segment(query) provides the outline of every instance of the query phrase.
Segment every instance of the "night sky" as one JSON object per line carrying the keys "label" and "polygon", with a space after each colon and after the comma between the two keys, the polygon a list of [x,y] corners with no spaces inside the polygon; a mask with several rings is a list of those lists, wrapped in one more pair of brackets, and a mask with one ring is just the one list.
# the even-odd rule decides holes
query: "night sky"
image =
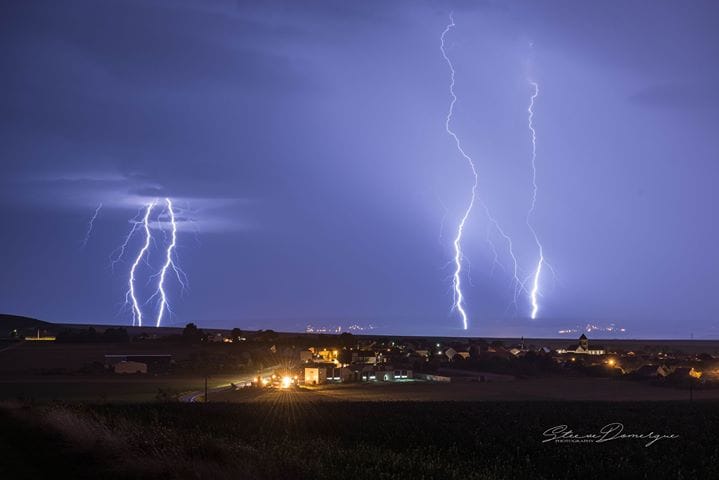
{"label": "night sky", "polygon": [[[304,330],[306,325],[373,325],[380,333],[462,335],[460,318],[452,308],[452,240],[472,186],[471,171],[445,130],[450,76],[439,45],[452,10],[456,26],[447,35],[447,52],[455,66],[457,101],[451,125],[480,170],[479,194],[511,239],[524,276],[532,270],[538,254],[525,220],[531,197],[530,137],[526,120],[532,79],[541,87],[533,112],[537,137],[537,202],[533,222],[557,277],[542,275],[539,318],[529,320],[530,305],[524,293],[512,308],[513,289],[507,248],[480,209],[473,210],[462,239],[467,260],[463,277],[471,336],[557,336],[557,330],[592,324],[626,328],[625,337],[719,337],[717,281],[719,232],[716,210],[719,199],[719,3],[711,1],[508,2],[370,1],[5,1],[0,8],[0,198],[2,202],[0,311],[60,322],[131,325],[131,310],[123,306],[130,266],[144,238],[131,237],[124,259],[111,268],[111,255],[132,227],[131,221],[148,202],[171,197],[178,210],[177,259],[190,280],[184,295],[171,274],[167,286],[173,312],[162,324]],[[150,318],[155,304],[152,298],[168,232],[167,221],[156,217],[149,260],[141,265],[137,286]],[[83,247],[89,219],[102,202],[92,233]]]}

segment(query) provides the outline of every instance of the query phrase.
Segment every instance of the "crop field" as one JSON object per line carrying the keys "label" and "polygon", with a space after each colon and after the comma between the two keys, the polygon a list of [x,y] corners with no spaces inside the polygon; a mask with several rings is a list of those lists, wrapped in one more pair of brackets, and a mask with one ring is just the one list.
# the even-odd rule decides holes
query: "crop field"
{"label": "crop field", "polygon": [[20,342],[4,350],[0,343],[0,373],[17,373],[51,369],[76,370],[91,362],[104,362],[104,355],[111,354],[172,354],[175,359],[183,359],[193,352],[198,351],[198,347],[172,344],[145,344],[141,342],[122,344],[66,344],[51,342]]}
{"label": "crop field", "polygon": [[[240,403],[249,402],[274,402],[278,396],[290,396],[295,403],[338,401],[416,401],[420,402],[453,401],[673,401],[688,400],[690,395],[688,389],[654,385],[623,379],[555,376],[525,379],[508,382],[466,383],[438,383],[418,381],[397,383],[390,382],[335,384],[299,388],[286,393],[273,390],[240,389],[236,391],[211,391],[216,387],[227,386],[230,382],[243,384],[247,379],[247,374],[211,376],[208,381],[211,401]],[[204,388],[204,379],[198,375],[160,376],[116,375],[108,376],[0,375],[0,400],[15,400],[45,403],[56,401],[94,403],[120,402],[127,403],[175,399],[181,392],[200,391]],[[694,389],[692,396],[694,400],[719,400],[719,388]]]}
{"label": "crop field", "polygon": [[[52,469],[68,468],[79,479],[101,474],[103,478],[314,479],[358,478],[477,479],[670,478],[674,479],[719,478],[719,402],[529,402],[294,402],[290,394],[276,396],[273,402],[247,403],[100,405],[17,406],[0,409],[0,419],[5,426],[0,434],[3,458],[13,458],[0,468],[20,479],[28,468],[37,476],[52,464]],[[647,446],[648,438],[619,438],[604,442],[544,443],[546,429],[565,424],[576,432],[595,432],[613,421],[624,424],[624,433],[673,435]],[[12,445],[32,436],[34,445],[30,451]]]}
{"label": "crop field", "polygon": [[[333,384],[301,388],[283,395],[292,395],[295,402],[340,401],[565,401],[673,401],[689,399],[689,391],[685,389],[655,386],[645,382],[607,378],[552,376],[504,382],[469,383],[393,382]],[[212,397],[213,401],[241,402],[250,401],[273,401],[281,392],[267,391],[258,394],[241,390],[219,393]],[[692,395],[694,400],[719,400],[719,388],[707,388],[693,391]]]}
{"label": "crop field", "polygon": [[[0,400],[17,400],[27,402],[50,402],[54,401],[73,402],[92,402],[96,403],[113,402],[137,402],[154,401],[163,396],[173,397],[185,391],[198,390],[204,388],[204,379],[199,376],[189,376],[141,377],[133,375],[126,376],[4,376],[0,377]],[[225,385],[235,380],[237,376],[213,376],[208,379],[208,388]]]}

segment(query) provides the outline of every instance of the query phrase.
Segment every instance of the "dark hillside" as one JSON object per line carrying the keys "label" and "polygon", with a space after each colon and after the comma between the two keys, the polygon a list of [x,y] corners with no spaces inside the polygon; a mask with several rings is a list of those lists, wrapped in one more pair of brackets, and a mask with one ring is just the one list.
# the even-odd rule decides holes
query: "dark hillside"
{"label": "dark hillside", "polygon": [[23,335],[35,333],[38,328],[43,330],[54,331],[59,327],[54,324],[29,317],[6,314],[0,314],[0,337],[9,337],[15,329],[19,334]]}

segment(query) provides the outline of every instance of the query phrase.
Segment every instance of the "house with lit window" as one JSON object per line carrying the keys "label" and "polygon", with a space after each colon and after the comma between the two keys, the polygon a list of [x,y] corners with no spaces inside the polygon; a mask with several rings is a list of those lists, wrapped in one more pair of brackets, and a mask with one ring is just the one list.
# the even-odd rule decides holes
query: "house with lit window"
{"label": "house with lit window", "polygon": [[325,362],[321,363],[309,363],[304,366],[304,381],[305,385],[316,385],[331,382],[345,382],[353,380],[354,372],[350,369],[346,367],[341,367],[334,363]]}
{"label": "house with lit window", "polygon": [[405,366],[377,365],[358,363],[340,367],[332,363],[311,363],[305,364],[304,371],[304,381],[305,385],[318,385],[327,383],[348,382],[361,382],[384,381],[389,382],[412,379],[413,377],[413,371]]}
{"label": "house with lit window", "polygon": [[308,366],[304,368],[304,381],[305,385],[312,385],[323,384],[327,382],[326,367],[317,366],[313,365],[314,366]]}
{"label": "house with lit window", "polygon": [[413,371],[403,368],[393,368],[389,367],[384,369],[379,370],[379,369],[375,371],[375,379],[379,381],[393,381],[404,380],[413,378]]}
{"label": "house with lit window", "polygon": [[330,349],[324,348],[320,350],[318,349],[314,349],[315,358],[324,362],[336,362],[339,354],[339,349]]}

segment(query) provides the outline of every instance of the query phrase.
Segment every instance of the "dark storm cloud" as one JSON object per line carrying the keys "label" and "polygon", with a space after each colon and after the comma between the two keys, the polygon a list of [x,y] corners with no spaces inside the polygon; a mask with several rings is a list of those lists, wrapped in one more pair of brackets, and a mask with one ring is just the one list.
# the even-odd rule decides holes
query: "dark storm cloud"
{"label": "dark storm cloud", "polygon": [[[52,163],[62,162],[65,168],[91,172],[103,168],[119,170],[128,176],[140,171],[175,190],[214,192],[222,191],[222,180],[232,176],[232,166],[216,157],[215,147],[231,135],[236,136],[252,98],[257,96],[283,98],[312,88],[311,79],[292,64],[291,55],[279,49],[287,42],[299,38],[300,33],[289,27],[276,27],[200,9],[175,8],[170,4],[151,4],[147,2],[77,2],[66,4],[37,2],[27,6],[13,5],[6,18],[0,52],[11,66],[0,82],[2,90],[4,161],[20,170],[52,167]],[[233,107],[237,112],[218,119],[217,105]],[[193,178],[191,189],[179,180]],[[192,134],[202,141],[191,141]],[[232,193],[229,185],[223,194]]]}
{"label": "dark storm cloud", "polygon": [[[24,47],[20,55],[44,52],[44,58],[27,58],[33,67],[47,65],[50,74],[55,66],[46,62],[66,50],[87,62],[86,67],[92,66],[130,89],[137,86],[163,89],[188,87],[197,82],[210,82],[214,86],[239,85],[243,88],[272,89],[301,88],[303,78],[294,74],[286,54],[272,52],[272,48],[299,37],[301,32],[285,28],[275,28],[255,22],[199,9],[186,9],[155,2],[82,2],[62,3],[54,2],[35,2],[27,8],[17,8],[3,33],[4,38]],[[6,49],[14,50],[18,46],[6,43]],[[147,95],[155,92],[142,90],[135,93]],[[31,20],[23,24],[23,18]],[[92,22],[83,21],[92,17]]]}

